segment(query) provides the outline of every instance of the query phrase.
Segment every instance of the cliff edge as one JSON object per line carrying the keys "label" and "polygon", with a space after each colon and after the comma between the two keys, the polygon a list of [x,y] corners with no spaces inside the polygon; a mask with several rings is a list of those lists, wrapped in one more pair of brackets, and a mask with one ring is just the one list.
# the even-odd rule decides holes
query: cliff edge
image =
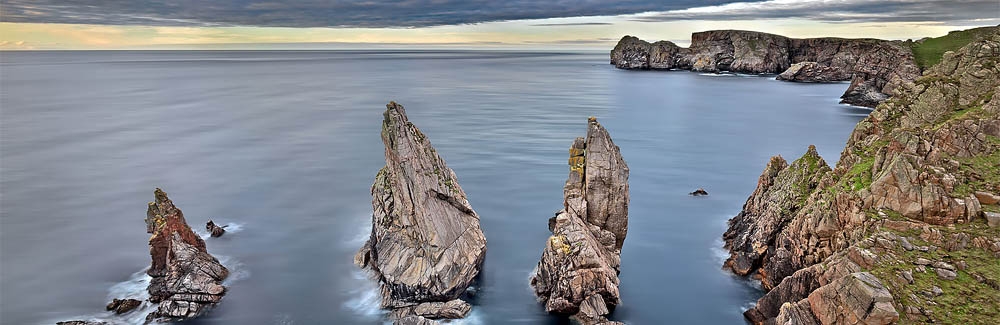
{"label": "cliff edge", "polygon": [[905,324],[929,322],[963,324],[989,323],[1000,317],[1000,171],[1000,31],[996,30],[954,52],[946,52],[940,62],[927,70],[923,76],[901,86],[894,97],[883,102],[855,128],[835,168],[830,168],[811,146],[803,156],[790,164],[780,157],[773,157],[758,180],[758,186],[737,216],[730,220],[724,239],[730,255],[724,266],[737,274],[758,276],[767,293],[744,315],[754,323],[809,324]]}

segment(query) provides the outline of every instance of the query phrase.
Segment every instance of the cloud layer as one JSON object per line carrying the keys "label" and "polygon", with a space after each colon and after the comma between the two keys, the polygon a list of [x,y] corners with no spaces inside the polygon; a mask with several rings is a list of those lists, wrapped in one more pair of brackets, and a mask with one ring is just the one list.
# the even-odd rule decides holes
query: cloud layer
{"label": "cloud layer", "polygon": [[6,0],[0,16],[4,22],[179,26],[191,25],[204,26],[331,27],[417,27],[479,23],[492,21],[625,14],[655,11],[679,10],[696,6],[715,5],[733,2],[732,0],[695,0],[653,1],[629,0],[611,2],[600,0],[402,0],[369,0],[365,1],[309,0],[284,1],[272,0],[181,0],[169,1],[147,0]]}
{"label": "cloud layer", "polygon": [[[362,1],[322,0],[279,1],[275,0],[180,0],[170,1],[148,0],[6,0],[0,15],[1,22],[90,24],[109,25],[316,27],[418,27],[469,24],[495,21],[590,16],[635,15],[629,18],[634,21],[717,20],[742,20],[794,18],[828,22],[927,22],[956,23],[995,22],[1000,19],[1000,0],[772,0],[758,1],[736,0],[694,0],[654,1],[628,0],[611,2],[600,0],[370,0]],[[582,23],[554,24],[540,23],[533,26],[595,25],[605,23]]]}
{"label": "cloud layer", "polygon": [[741,20],[795,18],[827,22],[931,22],[963,24],[986,21],[995,23],[1000,17],[1000,1],[995,0],[808,0],[771,0],[755,2],[739,2],[713,6],[708,6],[637,15],[633,20],[638,21],[712,20]]}

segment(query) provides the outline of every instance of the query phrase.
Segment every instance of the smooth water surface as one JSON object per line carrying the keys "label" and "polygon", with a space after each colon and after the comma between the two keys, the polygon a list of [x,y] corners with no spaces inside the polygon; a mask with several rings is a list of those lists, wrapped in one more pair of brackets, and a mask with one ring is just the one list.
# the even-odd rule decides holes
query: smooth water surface
{"label": "smooth water surface", "polygon": [[[869,111],[836,104],[847,84],[793,84],[762,77],[618,70],[607,64],[607,54],[479,51],[131,52],[0,52],[0,310],[0,324],[28,324],[87,318],[133,323],[143,315],[112,318],[102,308],[112,297],[141,296],[149,255],[143,218],[154,187],[163,187],[198,232],[209,218],[232,227],[225,237],[207,239],[208,249],[233,270],[228,294],[218,308],[197,323],[230,324],[382,324],[373,284],[352,263],[353,254],[368,236],[371,209],[369,188],[378,169],[384,164],[380,130],[383,107],[390,99],[401,103],[457,175],[479,216],[489,244],[477,301],[466,324],[542,324],[566,321],[544,313],[527,284],[548,235],[547,219],[561,207],[569,147],[574,137],[585,135],[587,116],[597,116],[619,146],[631,170],[630,230],[622,252],[621,290],[623,302],[612,317],[633,324],[742,324],[741,312],[761,294],[751,283],[722,271],[721,239],[727,220],[739,211],[771,154],[795,159],[813,143],[832,164],[854,126]],[[712,195],[695,199],[686,194],[702,186]]]}

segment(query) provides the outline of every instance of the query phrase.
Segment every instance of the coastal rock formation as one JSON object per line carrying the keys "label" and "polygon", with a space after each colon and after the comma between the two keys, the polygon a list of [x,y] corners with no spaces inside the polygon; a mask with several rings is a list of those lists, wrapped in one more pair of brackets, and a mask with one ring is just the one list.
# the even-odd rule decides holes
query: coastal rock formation
{"label": "coastal rock formation", "polygon": [[[811,146],[805,155],[790,164],[780,157],[773,157],[758,180],[758,185],[723,237],[731,254],[724,266],[739,275],[756,275],[767,293],[744,315],[754,323],[833,324],[887,324],[896,322],[985,323],[1000,317],[1000,272],[1000,229],[989,227],[987,215],[1000,209],[987,194],[1000,192],[1000,31],[995,28],[993,33],[945,55],[939,64],[928,69],[923,77],[899,86],[897,95],[885,101],[856,126],[834,169],[829,168]],[[970,304],[982,308],[973,313],[952,312]]]}
{"label": "coastal rock formation", "polygon": [[618,288],[619,282],[620,252],[627,232],[629,195],[628,180],[629,170],[617,147],[612,141],[606,129],[594,118],[589,119],[587,136],[575,139],[569,151],[570,174],[564,188],[564,208],[548,221],[552,235],[548,239],[540,261],[530,281],[531,285],[548,312],[573,315],[582,324],[611,324],[605,317],[621,302]]}
{"label": "coastal rock formation", "polygon": [[820,64],[816,62],[800,62],[791,65],[790,67],[776,77],[777,80],[812,83],[836,82],[837,81],[850,80],[850,76],[847,69],[837,68]]}
{"label": "coastal rock formation", "polygon": [[172,202],[163,191],[157,188],[154,192],[155,201],[149,203],[146,220],[147,232],[152,234],[149,242],[152,261],[151,266],[147,272],[152,278],[147,289],[150,296],[149,301],[158,304],[158,309],[147,316],[147,321],[182,321],[200,316],[216,305],[226,293],[226,288],[221,283],[230,273],[218,260],[207,252],[204,241],[190,229],[180,209],[176,208]]}
{"label": "coastal rock formation", "polygon": [[384,144],[386,165],[378,172],[371,190],[373,211],[372,230],[369,240],[365,243],[355,257],[356,264],[371,271],[380,284],[381,307],[392,310],[391,315],[401,323],[417,321],[421,318],[435,319],[464,317],[471,307],[460,298],[479,273],[486,251],[486,240],[479,224],[479,217],[469,204],[455,174],[438,154],[424,134],[409,121],[402,105],[390,101],[384,114],[381,136]]}
{"label": "coastal rock formation", "polygon": [[874,107],[880,102],[896,94],[896,89],[920,76],[921,71],[914,60],[912,51],[901,42],[870,39],[814,38],[808,39],[795,39],[767,33],[733,30],[716,30],[692,34],[692,42],[690,48],[681,48],[670,42],[649,43],[626,35],[611,52],[611,64],[623,69],[688,69],[693,71],[712,72],[724,71],[755,74],[779,74],[779,80],[810,82],[852,81],[842,98],[842,102],[854,105]]}

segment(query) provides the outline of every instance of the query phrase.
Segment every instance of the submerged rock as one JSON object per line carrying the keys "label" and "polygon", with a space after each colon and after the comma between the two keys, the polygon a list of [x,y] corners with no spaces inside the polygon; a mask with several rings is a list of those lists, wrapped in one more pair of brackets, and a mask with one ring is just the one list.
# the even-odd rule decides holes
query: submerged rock
{"label": "submerged rock", "polygon": [[708,192],[702,188],[700,188],[690,193],[689,194],[689,195],[694,196],[707,196],[708,194]]}
{"label": "submerged rock", "polygon": [[606,316],[621,302],[618,287],[621,248],[627,232],[629,193],[628,183],[629,169],[604,127],[599,124],[595,118],[590,118],[588,125],[587,138],[576,138],[569,151],[570,175],[564,187],[564,208],[549,220],[549,228],[552,234],[548,239],[540,261],[530,281],[531,285],[548,312],[573,315],[580,322],[586,324],[599,324],[608,323]]}
{"label": "submerged rock", "polygon": [[156,188],[154,192],[155,202],[149,202],[146,221],[147,232],[152,234],[149,242],[152,261],[150,269],[146,273],[152,277],[147,290],[150,295],[149,301],[158,304],[157,310],[147,315],[147,321],[183,321],[200,316],[216,305],[226,293],[226,287],[221,283],[230,273],[217,259],[208,253],[203,240],[189,228],[180,209],[176,208],[172,202],[162,190]]}
{"label": "submerged rock", "polygon": [[121,314],[126,313],[133,310],[141,305],[142,301],[135,299],[115,299],[106,306],[106,310],[113,311],[117,314]]}
{"label": "submerged rock", "polygon": [[412,323],[420,320],[416,316],[427,318],[462,318],[471,306],[459,299],[479,273],[486,251],[486,240],[480,228],[479,217],[469,204],[455,174],[438,154],[424,134],[408,120],[403,106],[391,101],[385,110],[381,136],[385,147],[386,165],[378,172],[371,190],[373,211],[372,230],[369,240],[364,244],[355,257],[356,264],[371,271],[380,284],[381,307],[393,310],[391,314],[401,322]]}
{"label": "submerged rock", "polygon": [[88,321],[75,320],[73,321],[69,321],[57,322],[56,325],[108,325],[108,322]]}
{"label": "submerged rock", "polygon": [[212,220],[209,220],[206,224],[206,230],[210,233],[211,237],[220,237],[226,232],[225,227],[227,226],[219,226],[215,224]]}

